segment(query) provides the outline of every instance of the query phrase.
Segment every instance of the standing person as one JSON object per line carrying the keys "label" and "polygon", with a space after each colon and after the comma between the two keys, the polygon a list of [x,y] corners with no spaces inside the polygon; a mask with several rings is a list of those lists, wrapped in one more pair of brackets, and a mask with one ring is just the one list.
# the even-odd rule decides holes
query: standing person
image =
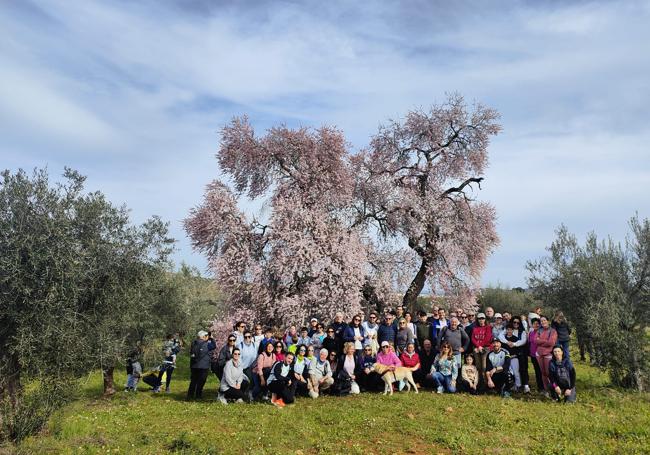
{"label": "standing person", "polygon": [[357,315],[353,317],[351,324],[345,328],[343,338],[345,343],[352,343],[354,347],[357,356],[361,354],[363,346],[363,342],[365,338],[365,331],[361,322],[361,317]]}
{"label": "standing person", "polygon": [[246,325],[244,321],[239,321],[235,324],[234,328],[234,332],[233,330],[232,335],[234,335],[236,339],[235,346],[239,346],[241,342],[243,342],[244,337],[244,333],[246,329]]}
{"label": "standing person", "polygon": [[397,353],[400,354],[406,350],[407,344],[414,343],[414,336],[412,332],[407,325],[407,321],[405,318],[401,318],[398,323],[398,328],[397,332],[395,336],[396,348]]}
{"label": "standing person", "polygon": [[319,353],[318,359],[314,362],[311,362],[309,366],[309,394],[314,400],[318,397],[320,392],[326,390],[333,385],[334,382],[332,370],[328,359],[329,353],[326,348],[322,348]]}
{"label": "standing person", "polygon": [[486,375],[488,388],[496,390],[504,398],[509,398],[511,391],[513,381],[510,372],[510,356],[507,350],[502,349],[500,339],[494,338],[492,345],[492,351],[488,354],[486,368]]}
{"label": "standing person", "polygon": [[[530,393],[528,367],[528,355],[529,357],[528,338],[527,331],[522,327],[521,318],[517,316],[512,317],[513,333],[518,339],[516,346],[518,349],[519,374],[523,388],[524,393]],[[508,349],[510,349],[509,344],[508,345]]]}
{"label": "standing person", "polygon": [[404,317],[404,309],[403,305],[398,305],[395,310],[395,315],[397,320],[398,320]]}
{"label": "standing person", "polygon": [[227,362],[232,358],[232,353],[235,347],[236,341],[236,335],[232,334],[228,335],[227,344],[222,347],[217,357],[216,362],[212,365],[212,369],[215,374],[219,379],[221,381],[223,375],[223,371]]}
{"label": "standing person", "polygon": [[253,342],[257,353],[261,352],[260,349],[260,345],[265,336],[264,335],[262,326],[260,324],[256,324],[254,328]]}
{"label": "standing person", "polygon": [[544,391],[544,382],[543,384],[541,369],[537,357],[537,346],[536,339],[538,330],[540,326],[539,319],[536,318],[531,320],[531,329],[528,335],[529,356],[534,368],[535,375],[537,388],[538,392],[541,393]]}
{"label": "standing person", "polygon": [[132,379],[133,369],[134,355],[132,354],[128,356],[126,363],[127,382],[124,391],[126,392],[131,390]]}
{"label": "standing person", "polygon": [[336,341],[336,352],[342,352],[344,340],[343,338],[346,327],[347,329],[347,325],[344,321],[344,317],[342,312],[337,312],[331,326],[334,330],[334,337]]}
{"label": "standing person", "polygon": [[233,351],[231,359],[226,364],[224,369],[223,378],[220,384],[220,393],[218,398],[223,404],[227,404],[227,399],[232,399],[238,402],[243,402],[249,384],[247,376],[244,374],[243,367],[240,360],[241,354],[240,349],[236,347]]}
{"label": "standing person", "polygon": [[541,327],[538,329],[536,337],[537,351],[536,355],[541,370],[543,386],[543,393],[545,396],[549,396],[549,366],[552,356],[552,349],[557,343],[557,332],[550,325],[550,323],[546,316],[541,315],[540,320]]}
{"label": "standing person", "polygon": [[461,356],[467,351],[470,341],[465,330],[460,327],[460,321],[455,317],[450,320],[450,326],[442,328],[438,336],[437,343],[438,348],[445,342],[449,343],[452,349],[457,365],[459,370],[461,366]]}
{"label": "standing person", "polygon": [[377,334],[379,326],[377,322],[377,313],[373,311],[369,314],[368,321],[361,322],[365,332],[365,338],[363,343],[364,347],[369,345],[374,355],[376,355],[378,348]]}
{"label": "standing person", "polygon": [[302,327],[300,331],[300,336],[298,340],[298,345],[308,346],[311,345],[312,341],[311,337],[308,335],[309,329],[306,327]]}
{"label": "standing person", "polygon": [[417,343],[418,348],[422,349],[425,340],[432,340],[432,328],[431,323],[428,322],[426,312],[422,311],[418,311],[418,320],[415,324],[416,328],[415,332]]}
{"label": "standing person", "polygon": [[297,329],[295,325],[291,325],[287,330],[284,335],[283,338],[284,343],[288,351],[291,346],[297,343],[298,337],[298,333]]}
{"label": "standing person", "polygon": [[[246,375],[249,384],[252,384],[253,380],[253,370],[255,362],[257,359],[257,350],[255,347],[253,340],[253,336],[251,332],[247,330],[244,334],[244,341],[239,345],[240,353],[240,357],[239,362],[245,375]],[[252,399],[252,390],[249,391],[251,395],[248,399]]]}
{"label": "standing person", "polygon": [[326,349],[329,353],[333,352],[337,352],[337,342],[335,338],[335,329],[332,327],[328,327],[326,335],[322,343],[322,348]]}
{"label": "standing person", "polygon": [[325,339],[326,335],[323,324],[318,322],[316,332],[313,333],[311,337],[311,344],[316,350],[320,350],[322,348],[324,339]]}
{"label": "standing person", "polygon": [[439,352],[434,361],[431,371],[431,375],[437,387],[437,393],[440,394],[445,390],[449,393],[455,393],[456,389],[456,381],[458,373],[458,366],[451,347],[448,342],[443,342],[440,347]]}
{"label": "standing person", "polygon": [[499,336],[499,341],[501,341],[502,346],[506,346],[510,356],[510,372],[514,378],[514,392],[518,392],[522,386],[519,361],[522,347],[525,343],[514,333],[514,325],[510,323],[506,327],[505,332],[502,332]]}
{"label": "standing person", "polygon": [[[416,327],[414,322],[412,318],[412,315],[410,311],[406,311],[404,314],[404,318],[407,322],[407,326],[411,331],[415,339],[416,334]],[[418,341],[414,340],[414,343]]]}
{"label": "standing person", "polygon": [[549,375],[551,396],[557,401],[564,401],[568,403],[574,403],[576,400],[576,391],[575,387],[576,379],[576,372],[570,360],[564,356],[564,350],[562,346],[558,345],[553,348],[553,358],[549,364]]}
{"label": "standing person", "polygon": [[555,315],[551,324],[551,327],[556,330],[558,339],[558,343],[564,351],[564,358],[570,359],[569,346],[570,337],[571,333],[571,328],[568,323],[562,311],[557,311]]}
{"label": "standing person", "polygon": [[477,324],[472,330],[471,341],[473,348],[474,362],[479,372],[479,387],[484,387],[486,380],[485,373],[486,369],[487,357],[491,343],[492,327],[486,323],[486,315],[483,313],[478,313],[477,318]]}
{"label": "standing person", "polygon": [[274,345],[275,341],[275,339],[273,335],[273,329],[269,327],[267,327],[264,331],[264,335],[259,344],[258,345],[258,354],[259,354],[265,351],[266,347],[266,345],[270,343],[270,344]]}
{"label": "standing person", "polygon": [[319,327],[318,319],[314,317],[310,319],[308,334],[309,337],[313,337],[314,333],[318,332],[318,325]]}
{"label": "standing person", "polygon": [[440,308],[438,312],[438,319],[432,324],[433,332],[433,336],[436,341],[439,334],[443,328],[449,326],[449,321],[446,317],[445,309]]}
{"label": "standing person", "polygon": [[492,338],[498,338],[500,334],[504,331],[505,328],[503,322],[503,318],[501,314],[502,313],[496,313],[494,316],[494,320],[492,324]]}
{"label": "standing person", "polygon": [[262,393],[266,393],[267,390],[266,383],[272,367],[276,361],[276,357],[274,351],[274,345],[267,342],[264,352],[258,355],[255,365],[253,380],[253,396],[256,400]]}
{"label": "standing person", "polygon": [[187,395],[187,399],[201,399],[204,385],[205,385],[210,367],[210,354],[215,348],[214,344],[208,341],[208,332],[202,330],[198,332],[197,337],[192,343],[190,350],[190,359],[191,377]]}
{"label": "standing person", "polygon": [[394,346],[395,342],[396,331],[392,323],[393,321],[393,315],[389,313],[385,316],[383,323],[379,326],[377,334],[377,340],[380,345],[383,345],[384,342],[388,342],[390,344]]}
{"label": "standing person", "polygon": [[176,366],[176,355],[170,348],[164,352],[165,356],[158,374],[158,386],[154,388],[154,392],[159,393],[162,385],[162,376],[166,374],[166,386],[165,393],[171,393],[170,386],[173,372]]}
{"label": "standing person", "polygon": [[432,312],[431,316],[428,317],[427,320],[432,326],[433,327],[437,321],[439,317],[438,315],[439,311],[439,307],[437,304],[433,304],[432,307]]}
{"label": "standing person", "polygon": [[283,407],[294,402],[296,383],[293,366],[294,354],[288,351],[283,361],[277,361],[272,368],[268,380],[268,387],[272,394],[271,402],[278,407]]}
{"label": "standing person", "polygon": [[485,310],[486,321],[488,325],[492,326],[494,322],[495,311],[492,307],[488,306]]}

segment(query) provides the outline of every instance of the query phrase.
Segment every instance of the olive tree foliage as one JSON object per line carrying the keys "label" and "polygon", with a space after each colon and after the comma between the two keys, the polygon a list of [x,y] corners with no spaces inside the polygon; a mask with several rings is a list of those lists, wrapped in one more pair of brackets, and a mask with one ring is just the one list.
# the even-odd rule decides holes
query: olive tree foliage
{"label": "olive tree foliage", "polygon": [[539,298],[545,302],[564,311],[574,324],[579,343],[584,345],[593,363],[608,371],[613,383],[617,385],[642,391],[647,389],[650,379],[650,341],[648,334],[650,327],[650,221],[633,216],[629,223],[631,231],[624,244],[616,243],[610,238],[600,241],[593,232],[588,235],[582,246],[564,225],[557,230],[557,238],[548,249],[549,255],[539,260],[529,262],[527,266],[530,273],[529,284]]}
{"label": "olive tree foliage", "polygon": [[[44,385],[73,379],[99,367],[104,373],[106,394],[113,391],[112,376],[113,368],[140,334],[143,319],[150,318],[148,312],[158,300],[149,290],[169,265],[167,258],[173,247],[173,241],[168,237],[166,224],[155,217],[138,226],[131,225],[126,207],[115,207],[99,192],[84,193],[85,178],[73,170],[66,169],[62,183],[52,184],[45,170],[35,170],[31,176],[21,170],[15,173],[3,171],[0,187],[0,395],[9,406],[2,409],[21,410],[25,391],[23,385],[27,382]],[[18,438],[18,429],[10,426],[20,421],[19,416],[3,414],[4,433]]]}
{"label": "olive tree foliage", "polygon": [[532,294],[526,292],[520,288],[509,289],[498,285],[496,286],[490,286],[482,289],[478,301],[480,308],[483,310],[488,307],[492,307],[499,312],[509,311],[512,315],[527,315],[536,307],[536,302]]}

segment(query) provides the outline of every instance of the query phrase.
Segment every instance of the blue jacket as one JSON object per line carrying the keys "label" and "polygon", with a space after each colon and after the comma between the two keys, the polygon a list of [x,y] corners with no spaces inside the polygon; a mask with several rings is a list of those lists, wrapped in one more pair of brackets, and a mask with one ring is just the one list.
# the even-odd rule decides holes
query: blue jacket
{"label": "blue jacket", "polygon": [[380,346],[383,341],[387,341],[394,344],[396,336],[396,332],[393,326],[382,323],[379,326],[377,334],[377,339]]}
{"label": "blue jacket", "polygon": [[[350,325],[348,325],[345,329],[343,334],[343,338],[344,342],[354,342],[354,335],[355,337],[354,331],[354,327]],[[359,327],[360,335],[365,338],[365,330],[364,328],[361,324]],[[364,340],[363,339],[359,341],[363,344]]]}

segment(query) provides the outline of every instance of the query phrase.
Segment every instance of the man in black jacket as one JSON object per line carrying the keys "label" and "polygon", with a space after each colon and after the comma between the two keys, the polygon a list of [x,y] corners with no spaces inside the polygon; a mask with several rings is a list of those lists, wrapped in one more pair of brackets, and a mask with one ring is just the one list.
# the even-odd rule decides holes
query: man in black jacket
{"label": "man in black jacket", "polygon": [[198,332],[198,336],[192,343],[190,350],[190,357],[191,377],[187,397],[189,399],[198,398],[202,398],[202,393],[208,374],[210,367],[210,358],[211,352],[216,346],[213,340],[208,340],[208,332],[202,330]]}

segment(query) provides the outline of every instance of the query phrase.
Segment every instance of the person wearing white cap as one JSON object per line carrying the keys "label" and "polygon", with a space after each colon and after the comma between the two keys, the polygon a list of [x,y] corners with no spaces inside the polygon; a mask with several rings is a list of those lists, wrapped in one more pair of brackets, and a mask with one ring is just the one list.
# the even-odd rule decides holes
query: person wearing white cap
{"label": "person wearing white cap", "polygon": [[208,341],[208,332],[202,330],[198,332],[197,337],[192,343],[190,350],[190,357],[191,377],[187,397],[189,399],[198,398],[202,398],[202,393],[208,374],[210,366],[210,353],[216,347],[213,341]]}
{"label": "person wearing white cap", "polygon": [[502,316],[501,313],[495,313],[494,317],[494,321],[492,324],[492,338],[499,338],[499,337],[504,330],[505,329]]}
{"label": "person wearing white cap", "polygon": [[318,319],[314,317],[315,318],[311,318],[309,326],[308,335],[311,338],[318,330]]}

